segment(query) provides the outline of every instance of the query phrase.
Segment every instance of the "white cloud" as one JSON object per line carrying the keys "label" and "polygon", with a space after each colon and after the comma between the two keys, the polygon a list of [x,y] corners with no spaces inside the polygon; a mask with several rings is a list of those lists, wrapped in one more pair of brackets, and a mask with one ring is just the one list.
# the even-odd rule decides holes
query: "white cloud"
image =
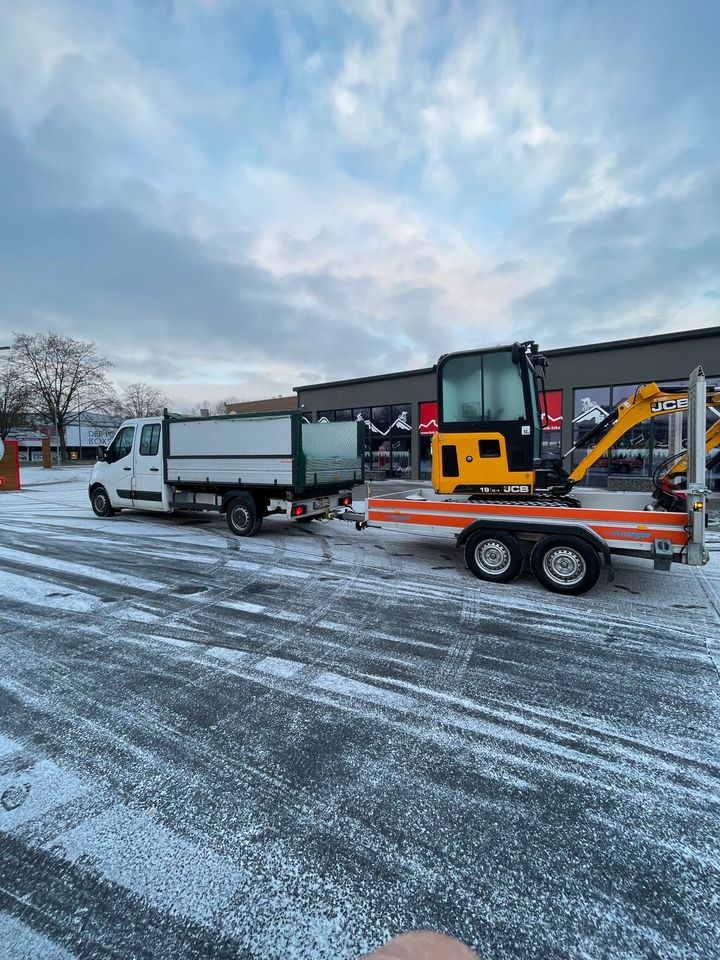
{"label": "white cloud", "polygon": [[[329,2],[236,5],[226,0],[176,0],[161,48],[154,49],[144,26],[164,8],[109,3],[81,9],[61,0],[27,0],[0,11],[0,106],[10,115],[12,131],[41,165],[42,222],[62,231],[49,212],[62,209],[81,239],[67,236],[65,271],[28,247],[16,268],[0,323],[50,323],[102,335],[136,379],[152,369],[154,352],[127,351],[110,318],[121,318],[123,328],[174,333],[163,376],[188,385],[202,370],[201,391],[211,395],[210,378],[282,392],[296,380],[294,363],[315,379],[426,364],[446,349],[544,331],[552,342],[663,327],[672,322],[712,322],[715,302],[703,293],[717,233],[707,200],[715,173],[692,151],[707,133],[687,109],[656,146],[615,115],[626,99],[620,80],[605,81],[613,50],[596,55],[591,38],[562,37],[567,66],[559,62],[551,18],[492,2],[476,6],[365,0],[337,7]],[[340,325],[357,349],[341,352],[309,346],[307,355],[277,356],[278,329],[313,329],[319,339]],[[91,249],[94,236],[122,253],[114,275]],[[262,57],[254,60],[249,38],[260,23]],[[188,349],[202,328],[206,355]],[[236,341],[241,332],[245,362],[237,363]],[[682,272],[667,267],[684,256]],[[69,287],[85,271],[87,283]],[[139,251],[157,273],[144,269]]]}

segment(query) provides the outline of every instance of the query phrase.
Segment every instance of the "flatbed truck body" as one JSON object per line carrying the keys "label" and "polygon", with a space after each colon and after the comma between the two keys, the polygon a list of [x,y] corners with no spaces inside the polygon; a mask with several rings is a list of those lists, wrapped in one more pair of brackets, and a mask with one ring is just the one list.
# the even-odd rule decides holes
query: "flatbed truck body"
{"label": "flatbed truck body", "polygon": [[285,413],[215,417],[182,417],[170,415],[125,420],[106,452],[100,448],[89,487],[90,502],[97,516],[107,516],[123,508],[167,512],[178,510],[214,511],[226,514],[230,530],[241,536],[258,533],[264,517],[279,513],[295,519],[311,519],[352,503],[351,487],[364,480],[364,424],[352,422],[311,424],[304,421],[299,410]]}

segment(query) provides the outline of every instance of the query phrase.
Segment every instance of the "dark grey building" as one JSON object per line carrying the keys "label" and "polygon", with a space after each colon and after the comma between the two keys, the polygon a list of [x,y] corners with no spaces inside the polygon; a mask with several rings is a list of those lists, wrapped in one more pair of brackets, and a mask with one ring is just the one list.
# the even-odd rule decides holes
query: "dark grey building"
{"label": "dark grey building", "polygon": [[[575,440],[605,413],[644,383],[655,381],[661,385],[686,384],[689,373],[700,363],[711,381],[720,382],[720,326],[698,330],[543,351],[548,358],[547,385],[547,410],[544,415],[544,448],[549,455],[569,450]],[[430,442],[437,425],[435,367],[430,367],[397,373],[295,387],[299,405],[308,419],[347,420],[361,418],[368,423],[370,435],[367,466],[373,476],[425,479],[430,476]],[[654,418],[638,426],[592,470],[587,482],[606,486],[609,476],[649,477],[654,466],[668,454],[668,416]],[[708,424],[720,416],[720,409],[708,411]],[[587,452],[579,449],[572,457],[576,464]],[[716,487],[720,480],[715,474],[711,481]]]}

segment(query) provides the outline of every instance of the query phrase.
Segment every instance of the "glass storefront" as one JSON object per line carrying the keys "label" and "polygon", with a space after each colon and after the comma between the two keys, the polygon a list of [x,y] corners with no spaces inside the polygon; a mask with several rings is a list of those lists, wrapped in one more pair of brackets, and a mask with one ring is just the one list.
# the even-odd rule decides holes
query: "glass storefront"
{"label": "glass storefront", "polygon": [[[419,402],[419,418],[413,439],[412,404],[369,406],[318,411],[317,421],[337,421],[362,420],[368,425],[368,438],[364,465],[370,477],[412,479],[412,443],[418,444],[420,480],[428,480],[431,476],[431,437],[437,430],[437,402],[428,400]],[[653,471],[669,454],[669,417],[674,415],[656,417],[635,426],[588,471],[584,484],[607,487],[609,477],[651,477]],[[579,388],[573,391],[572,444],[603,419],[612,408],[635,393],[639,384],[626,384]],[[545,399],[541,395],[542,437],[542,455],[544,459],[559,459],[562,454],[563,390],[548,390]],[[572,469],[586,456],[590,449],[588,445],[573,452],[572,463],[565,465]],[[711,489],[720,489],[720,464],[711,471],[708,478]],[[720,417],[720,411],[709,408],[707,414],[708,427]],[[672,385],[687,385],[685,380],[675,380]],[[709,383],[716,383],[720,377],[708,377]]]}

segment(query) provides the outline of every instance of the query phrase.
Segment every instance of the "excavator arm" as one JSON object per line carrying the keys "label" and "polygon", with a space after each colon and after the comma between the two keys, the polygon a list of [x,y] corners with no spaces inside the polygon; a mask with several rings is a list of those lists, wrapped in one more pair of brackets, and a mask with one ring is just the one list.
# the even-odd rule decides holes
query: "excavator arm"
{"label": "excavator arm", "polygon": [[[575,449],[595,443],[593,447],[568,476],[568,486],[572,486],[584,478],[590,468],[623,436],[633,427],[646,420],[662,415],[673,413],[680,413],[687,409],[689,401],[687,392],[682,390],[663,390],[653,382],[639,387],[632,396],[627,398],[615,407],[606,418],[581,437],[564,457],[569,456]],[[708,388],[706,403],[708,407],[720,404],[720,392],[714,388]]]}
{"label": "excavator arm", "polygon": [[[720,417],[706,430],[705,441],[705,447],[706,455],[711,453],[714,448],[720,446]],[[661,482],[665,482],[687,472],[687,454],[683,452],[682,456],[671,465],[662,478]],[[718,396],[718,402],[720,402],[720,393]]]}
{"label": "excavator arm", "polygon": [[[653,499],[659,508],[667,510],[685,510],[687,505],[686,492],[681,486],[681,479],[687,474],[688,466],[688,459],[686,450],[669,457],[657,466],[653,474],[653,482],[654,488]],[[710,470],[720,463],[720,413],[718,418],[707,430],[705,436],[705,450],[706,456],[717,447],[714,454],[706,462],[706,469]],[[707,406],[711,405],[710,398]]]}

